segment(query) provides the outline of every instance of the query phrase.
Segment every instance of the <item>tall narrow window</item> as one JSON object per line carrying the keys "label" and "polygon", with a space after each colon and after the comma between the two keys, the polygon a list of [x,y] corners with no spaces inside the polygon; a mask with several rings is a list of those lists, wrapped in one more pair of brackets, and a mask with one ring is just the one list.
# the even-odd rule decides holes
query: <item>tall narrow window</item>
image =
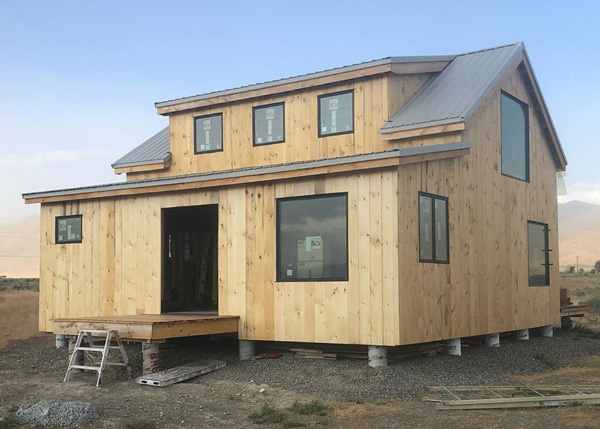
{"label": "tall narrow window", "polygon": [[419,256],[421,262],[449,263],[449,240],[448,217],[448,198],[424,193],[419,193]]}
{"label": "tall narrow window", "polygon": [[353,133],[354,119],[354,107],[353,98],[354,92],[352,90],[332,94],[322,95],[318,97],[319,137],[323,137],[333,135],[349,133]]}
{"label": "tall narrow window", "polygon": [[272,105],[253,107],[253,142],[254,146],[285,142],[284,111],[284,102]]}
{"label": "tall narrow window", "polygon": [[277,226],[276,230],[277,246],[277,281],[343,281],[348,280],[348,257],[347,194],[332,194],[316,196],[277,199]]}
{"label": "tall narrow window", "polygon": [[55,222],[55,244],[82,243],[82,215],[74,215],[72,216],[64,216],[56,217]]}
{"label": "tall narrow window", "polygon": [[528,221],[528,249],[529,271],[529,286],[548,286],[550,283],[550,275],[549,248],[548,225],[543,223]]}
{"label": "tall narrow window", "polygon": [[501,164],[502,174],[508,176],[525,181],[529,181],[529,135],[528,112],[528,106],[519,100],[503,92],[501,94]]}
{"label": "tall narrow window", "polygon": [[223,150],[222,121],[222,113],[194,118],[194,128],[195,154],[214,152]]}

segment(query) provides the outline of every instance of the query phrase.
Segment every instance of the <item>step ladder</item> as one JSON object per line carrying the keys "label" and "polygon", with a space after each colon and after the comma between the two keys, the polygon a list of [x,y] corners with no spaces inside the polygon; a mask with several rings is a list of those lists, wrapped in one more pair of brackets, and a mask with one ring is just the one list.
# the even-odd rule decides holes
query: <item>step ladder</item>
{"label": "step ladder", "polygon": [[[96,387],[100,385],[103,373],[107,366],[119,366],[127,368],[128,378],[132,379],[132,374],[127,355],[117,330],[99,330],[89,329],[79,331],[75,346],[72,354],[70,358],[69,365],[63,382],[70,381],[73,370],[77,369],[82,370],[93,370],[98,372]],[[87,351],[101,353],[101,362],[99,367],[82,365],[76,364],[79,352],[83,353]],[[108,362],[109,351],[119,349],[122,358],[122,362]],[[94,337],[100,338],[104,338],[104,344],[95,346]],[[85,336],[89,346],[82,345]],[[116,341],[117,345],[112,345],[112,341]]]}

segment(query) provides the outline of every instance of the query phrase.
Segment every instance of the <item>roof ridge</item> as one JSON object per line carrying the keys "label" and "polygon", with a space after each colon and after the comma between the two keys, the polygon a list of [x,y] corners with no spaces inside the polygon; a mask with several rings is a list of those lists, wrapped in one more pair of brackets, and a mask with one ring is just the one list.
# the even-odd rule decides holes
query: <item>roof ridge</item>
{"label": "roof ridge", "polygon": [[521,45],[524,46],[524,42],[521,41],[508,44],[493,47],[489,48],[481,49],[473,51],[465,52],[456,55],[456,57],[464,56],[469,55],[476,54],[489,51],[501,49],[509,47]]}

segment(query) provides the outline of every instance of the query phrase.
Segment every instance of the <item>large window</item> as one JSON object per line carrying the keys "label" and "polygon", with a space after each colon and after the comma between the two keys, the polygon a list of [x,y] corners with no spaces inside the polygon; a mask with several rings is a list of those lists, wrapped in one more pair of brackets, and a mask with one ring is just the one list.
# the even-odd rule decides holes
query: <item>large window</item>
{"label": "large window", "polygon": [[529,272],[529,286],[548,286],[550,282],[550,274],[548,230],[548,225],[543,223],[528,221],[528,250]]}
{"label": "large window", "polygon": [[284,112],[284,102],[272,105],[253,107],[253,142],[254,146],[285,142]]}
{"label": "large window", "polygon": [[333,194],[327,195],[306,197],[277,199],[277,281],[323,281],[348,280],[347,203],[347,194]]}
{"label": "large window", "polygon": [[332,94],[322,95],[318,97],[318,105],[319,137],[349,133],[353,133],[354,119],[354,115],[353,90]]}
{"label": "large window", "polygon": [[194,118],[194,128],[195,154],[214,152],[223,150],[222,121],[222,113],[199,117]]}
{"label": "large window", "polygon": [[448,217],[448,202],[447,198],[424,193],[419,193],[419,254],[421,262],[449,263],[449,240]]}
{"label": "large window", "polygon": [[508,176],[525,181],[529,181],[529,135],[528,112],[528,106],[519,100],[503,92],[501,94],[501,164],[502,174]]}
{"label": "large window", "polygon": [[68,216],[56,217],[55,222],[55,244],[76,243],[82,243],[82,215],[75,215],[73,216]]}

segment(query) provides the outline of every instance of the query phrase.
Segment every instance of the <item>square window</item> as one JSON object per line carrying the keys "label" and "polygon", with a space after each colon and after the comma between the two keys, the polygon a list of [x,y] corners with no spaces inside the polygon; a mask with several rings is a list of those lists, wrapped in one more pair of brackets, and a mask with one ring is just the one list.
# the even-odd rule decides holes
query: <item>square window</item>
{"label": "square window", "polygon": [[350,133],[354,132],[354,115],[353,90],[332,94],[322,95],[318,97],[318,107],[319,137]]}
{"label": "square window", "polygon": [[82,243],[82,215],[75,215],[73,216],[66,216],[56,217],[55,224],[55,244],[78,243]]}
{"label": "square window", "polygon": [[264,145],[276,143],[280,143],[285,141],[284,110],[284,102],[272,105],[253,107],[253,142],[254,146]]}
{"label": "square window", "polygon": [[503,175],[525,181],[529,181],[529,139],[528,106],[519,100],[503,92],[501,94],[501,170]]}
{"label": "square window", "polygon": [[199,117],[194,117],[194,134],[195,154],[214,152],[223,150],[222,125],[222,113]]}
{"label": "square window", "polygon": [[528,221],[528,246],[529,286],[548,286],[550,283],[550,274],[548,230],[548,225],[543,223]]}
{"label": "square window", "polygon": [[448,198],[424,193],[419,193],[419,256],[420,262],[449,263],[449,239],[448,216]]}
{"label": "square window", "polygon": [[348,281],[348,259],[347,194],[332,194],[319,196],[286,198],[277,200],[277,225],[276,229],[277,245],[276,253],[277,257],[277,281],[283,282],[304,281]]}

